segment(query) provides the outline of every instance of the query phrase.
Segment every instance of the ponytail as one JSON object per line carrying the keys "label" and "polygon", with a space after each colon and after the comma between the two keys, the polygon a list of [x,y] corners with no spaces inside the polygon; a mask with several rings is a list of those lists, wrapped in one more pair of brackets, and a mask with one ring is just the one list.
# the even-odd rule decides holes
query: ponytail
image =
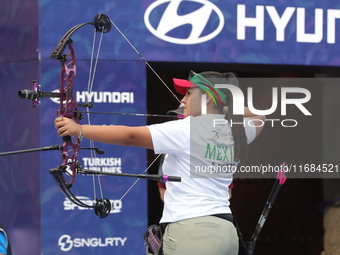
{"label": "ponytail", "polygon": [[[232,125],[231,128],[232,133],[234,142],[234,161],[238,161],[242,162],[246,161],[248,154],[248,146],[247,139],[244,126],[238,124],[236,125]],[[226,73],[222,73],[211,71],[207,71],[205,72],[199,73],[210,81],[215,84],[231,84],[239,87],[239,83],[236,75],[230,72]],[[243,123],[243,115],[233,115],[233,97],[231,92],[227,89],[219,89],[227,95],[226,99],[220,107],[221,113],[223,110],[223,106],[228,106],[228,112],[225,118],[229,123]]]}

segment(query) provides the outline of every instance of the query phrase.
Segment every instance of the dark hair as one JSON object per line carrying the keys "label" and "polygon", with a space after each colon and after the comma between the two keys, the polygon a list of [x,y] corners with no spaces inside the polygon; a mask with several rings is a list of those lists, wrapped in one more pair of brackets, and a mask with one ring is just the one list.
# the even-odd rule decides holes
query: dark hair
{"label": "dark hair", "polygon": [[[248,146],[247,139],[244,126],[242,125],[232,125],[231,128],[234,141],[234,160],[237,161],[243,162],[247,159],[248,153]],[[216,84],[231,84],[240,87],[236,74],[230,72],[224,73],[217,72],[213,71],[207,71],[199,73],[213,83]],[[239,122],[243,122],[243,115],[233,115],[233,98],[232,94],[230,90],[221,88],[221,91],[227,95],[226,99],[223,103],[223,105],[218,104],[216,107],[218,108],[220,112],[223,112],[223,107],[228,105],[228,112],[225,118],[230,123],[231,120],[234,123]]]}

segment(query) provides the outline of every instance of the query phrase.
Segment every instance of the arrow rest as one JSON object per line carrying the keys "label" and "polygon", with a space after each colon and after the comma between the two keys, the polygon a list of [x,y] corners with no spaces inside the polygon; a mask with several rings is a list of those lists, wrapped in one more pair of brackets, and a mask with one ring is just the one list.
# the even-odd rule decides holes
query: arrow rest
{"label": "arrow rest", "polygon": [[80,103],[77,104],[79,108],[80,107],[84,107],[89,108],[89,109],[93,107],[93,104],[90,102],[89,102],[85,104],[78,104]]}
{"label": "arrow rest", "polygon": [[96,29],[97,32],[108,33],[111,29],[111,24],[110,19],[107,15],[103,14],[96,14],[94,20],[94,25]]}

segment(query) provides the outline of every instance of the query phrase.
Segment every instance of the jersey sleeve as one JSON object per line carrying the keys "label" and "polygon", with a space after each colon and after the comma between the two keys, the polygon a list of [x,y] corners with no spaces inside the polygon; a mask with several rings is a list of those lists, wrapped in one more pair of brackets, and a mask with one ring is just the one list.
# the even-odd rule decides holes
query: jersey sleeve
{"label": "jersey sleeve", "polygon": [[157,124],[148,126],[152,139],[155,154],[165,153],[176,154],[182,152],[189,142],[188,139],[190,139],[190,122],[189,117],[184,119],[166,122],[161,124]]}

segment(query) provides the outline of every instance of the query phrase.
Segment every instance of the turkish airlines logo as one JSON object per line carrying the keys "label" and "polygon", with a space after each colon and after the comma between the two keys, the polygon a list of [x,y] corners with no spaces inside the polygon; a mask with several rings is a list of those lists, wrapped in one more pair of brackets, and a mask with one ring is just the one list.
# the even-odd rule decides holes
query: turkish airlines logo
{"label": "turkish airlines logo", "polygon": [[[144,16],[144,21],[147,28],[153,35],[165,41],[177,44],[196,44],[205,42],[215,37],[220,33],[224,26],[224,18],[223,14],[217,6],[206,0],[159,0],[152,3],[146,10]],[[218,22],[216,25],[216,19]]]}

